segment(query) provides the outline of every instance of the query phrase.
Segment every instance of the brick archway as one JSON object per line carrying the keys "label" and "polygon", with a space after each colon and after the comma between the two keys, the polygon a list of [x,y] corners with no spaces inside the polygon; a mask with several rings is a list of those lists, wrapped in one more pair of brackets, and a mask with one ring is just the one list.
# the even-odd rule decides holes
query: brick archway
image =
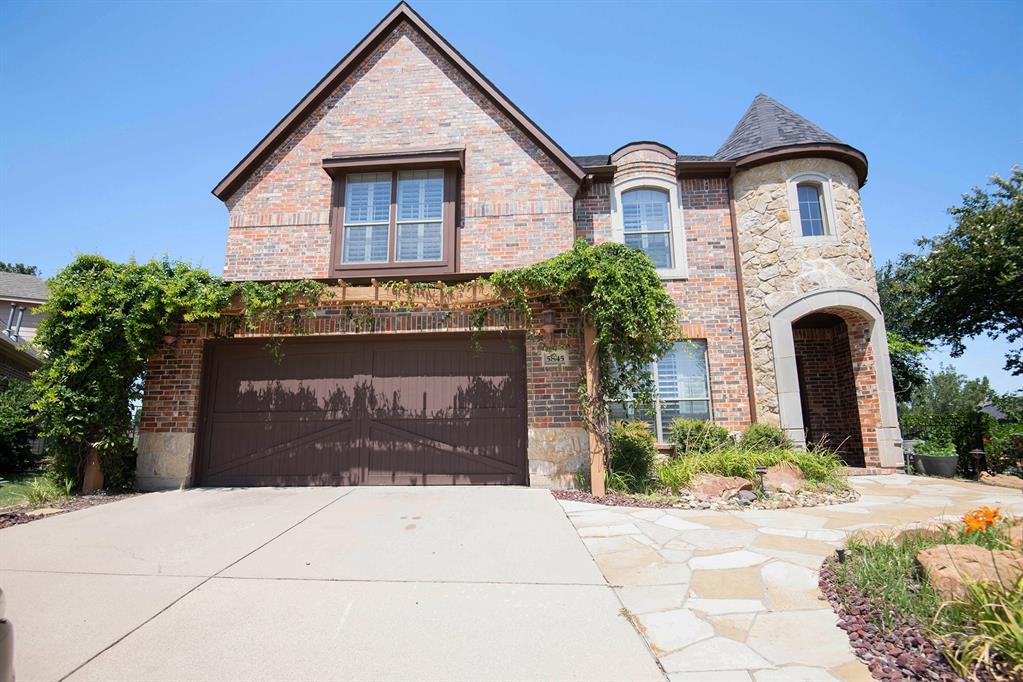
{"label": "brick archway", "polygon": [[872,375],[873,361],[869,345],[869,321],[852,311],[831,309],[811,313],[792,323],[794,346],[805,438],[807,445],[819,445],[839,452],[848,466],[865,467],[864,425],[875,416],[876,390],[872,390],[876,384]]}
{"label": "brick archway", "polygon": [[[818,434],[831,431],[829,446],[840,448],[850,465],[872,468],[902,466],[903,458],[883,317],[875,302],[863,293],[850,290],[825,290],[809,294],[786,305],[772,317],[771,328],[779,403],[779,423],[794,442],[804,446]],[[811,346],[831,343],[831,362],[829,366],[816,368],[813,385],[805,383],[810,373],[805,365],[812,354]],[[830,406],[819,405],[812,409],[810,403],[815,399],[834,401]],[[799,367],[800,357],[804,364],[802,376]],[[845,363],[846,347],[849,360]],[[843,357],[836,362],[835,354]]]}

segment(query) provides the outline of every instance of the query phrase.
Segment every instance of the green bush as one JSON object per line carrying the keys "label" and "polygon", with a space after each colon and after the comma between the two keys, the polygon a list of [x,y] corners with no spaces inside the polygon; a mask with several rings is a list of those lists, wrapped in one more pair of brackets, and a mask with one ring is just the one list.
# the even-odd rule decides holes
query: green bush
{"label": "green bush", "polygon": [[7,475],[15,474],[34,468],[38,463],[38,458],[31,452],[30,441],[38,436],[39,430],[36,414],[31,407],[36,395],[30,383],[0,377],[0,474]]}
{"label": "green bush", "polygon": [[621,421],[612,423],[610,427],[610,443],[611,453],[607,484],[609,488],[620,490],[624,492],[644,490],[652,475],[656,454],[655,437],[647,423],[640,421]]}
{"label": "green bush", "polygon": [[60,484],[49,475],[45,475],[37,478],[30,483],[25,496],[27,501],[34,507],[45,506],[69,497],[74,487],[73,481],[69,479]]}
{"label": "green bush", "polygon": [[844,488],[848,485],[842,472],[845,464],[836,453],[824,450],[810,452],[796,449],[744,449],[735,445],[708,452],[698,452],[663,463],[657,473],[660,484],[675,493],[690,486],[694,477],[700,473],[710,473],[725,476],[740,476],[755,482],[757,466],[769,467],[782,462],[790,462],[798,466],[811,486],[827,485],[837,488]]}
{"label": "green bush", "polygon": [[677,418],[670,423],[669,430],[669,442],[672,447],[672,453],[674,457],[680,457],[698,453],[705,453],[715,451],[734,444],[734,440],[728,430],[709,421]]}
{"label": "green bush", "polygon": [[1023,459],[1023,424],[1002,422],[992,424],[989,437],[986,441],[984,447],[988,469],[997,472],[1016,472],[1018,468],[1017,462]]}
{"label": "green bush", "polygon": [[788,449],[792,447],[792,443],[788,436],[778,427],[762,423],[751,423],[740,435],[738,443],[741,449],[771,449],[775,448]]}
{"label": "green bush", "polygon": [[938,457],[951,457],[957,454],[955,445],[950,441],[936,440],[928,440],[917,443],[914,450],[916,454]]}

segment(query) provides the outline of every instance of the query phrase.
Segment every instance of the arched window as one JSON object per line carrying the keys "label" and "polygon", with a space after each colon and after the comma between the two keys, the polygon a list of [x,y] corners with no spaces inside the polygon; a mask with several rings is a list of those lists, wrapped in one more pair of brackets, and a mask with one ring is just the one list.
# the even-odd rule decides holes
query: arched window
{"label": "arched window", "polygon": [[822,236],[831,234],[828,223],[823,188],[819,182],[804,181],[797,184],[797,193],[799,213],[803,237],[808,237]]}
{"label": "arched window", "polygon": [[672,268],[674,262],[671,244],[671,215],[668,191],[651,188],[638,188],[622,192],[621,203],[625,245],[639,249],[649,256],[657,268]]}

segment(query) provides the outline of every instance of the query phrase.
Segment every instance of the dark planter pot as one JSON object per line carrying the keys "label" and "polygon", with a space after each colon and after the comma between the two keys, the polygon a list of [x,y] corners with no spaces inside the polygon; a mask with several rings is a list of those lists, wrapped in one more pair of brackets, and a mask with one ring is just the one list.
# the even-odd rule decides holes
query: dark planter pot
{"label": "dark planter pot", "polygon": [[917,471],[927,475],[952,478],[957,471],[959,456],[932,456],[920,454],[915,455],[914,465]]}

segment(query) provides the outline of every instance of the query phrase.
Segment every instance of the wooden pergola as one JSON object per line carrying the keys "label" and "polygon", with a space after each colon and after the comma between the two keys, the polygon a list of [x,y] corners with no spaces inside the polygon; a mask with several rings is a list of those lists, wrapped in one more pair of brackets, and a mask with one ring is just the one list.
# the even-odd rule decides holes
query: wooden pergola
{"label": "wooden pergola", "polygon": [[[353,286],[341,282],[335,286],[328,286],[323,294],[316,303],[316,307],[377,306],[402,306],[414,308],[461,310],[505,305],[506,301],[492,285],[475,282],[469,282],[461,286],[449,287],[442,282],[426,287],[411,287],[409,280],[405,280],[400,287],[372,279],[370,284]],[[599,382],[599,366],[596,327],[591,320],[583,319],[583,351],[587,397],[590,402],[596,398]],[[592,427],[587,427],[590,471],[591,494],[602,497],[605,493],[605,444]],[[243,312],[242,305],[236,305],[224,313],[237,314]]]}

